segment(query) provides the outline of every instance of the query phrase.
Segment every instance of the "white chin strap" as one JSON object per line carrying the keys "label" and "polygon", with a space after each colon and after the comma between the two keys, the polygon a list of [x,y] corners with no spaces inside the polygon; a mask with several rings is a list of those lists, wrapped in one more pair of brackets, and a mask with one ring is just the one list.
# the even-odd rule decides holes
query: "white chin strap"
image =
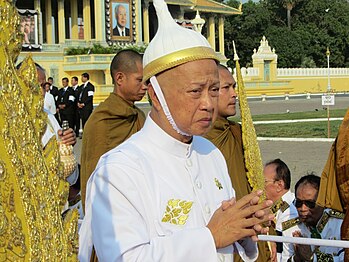
{"label": "white chin strap", "polygon": [[157,80],[155,76],[150,77],[150,81],[158,98],[164,112],[169,122],[174,130],[179,134],[185,136],[191,137],[193,135],[190,135],[186,133],[179,129],[174,120],[170,112],[165,99],[163,95],[163,93]]}

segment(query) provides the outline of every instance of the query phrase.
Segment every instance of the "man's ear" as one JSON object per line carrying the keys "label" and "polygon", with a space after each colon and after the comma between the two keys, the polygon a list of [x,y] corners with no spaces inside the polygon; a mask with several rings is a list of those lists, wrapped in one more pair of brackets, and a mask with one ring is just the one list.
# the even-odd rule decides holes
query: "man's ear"
{"label": "man's ear", "polygon": [[124,80],[126,76],[125,75],[125,74],[121,72],[117,72],[115,75],[114,79],[115,79],[117,85],[120,86]]}
{"label": "man's ear", "polygon": [[148,95],[150,99],[152,102],[152,106],[158,111],[160,111],[162,108],[157,96],[151,83],[149,83],[147,87],[148,89],[147,88]]}
{"label": "man's ear", "polygon": [[285,184],[283,180],[279,180],[275,182],[279,183],[278,184],[278,190],[277,188],[278,192],[280,192],[285,189]]}

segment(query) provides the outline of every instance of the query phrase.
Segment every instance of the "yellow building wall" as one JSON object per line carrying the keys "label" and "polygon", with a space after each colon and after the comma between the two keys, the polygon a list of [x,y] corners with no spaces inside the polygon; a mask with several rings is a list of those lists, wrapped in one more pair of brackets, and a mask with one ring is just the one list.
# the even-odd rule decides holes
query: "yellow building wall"
{"label": "yellow building wall", "polygon": [[[66,48],[70,46],[82,46],[86,47],[90,46],[94,43],[98,43],[106,45],[105,24],[105,15],[104,4],[99,1],[95,1],[95,39],[91,39],[91,34],[89,29],[85,27],[85,35],[84,39],[62,39],[63,31],[61,33],[60,44],[44,44],[42,51],[32,53],[34,60],[46,70],[46,77],[50,76],[54,78],[54,83],[57,87],[61,87],[61,79],[67,76],[70,82],[71,77],[76,76],[79,78],[79,84],[81,84],[81,74],[85,72],[90,73],[90,81],[95,87],[95,92],[94,103],[98,104],[104,100],[113,90],[113,85],[109,70],[110,64],[115,54],[95,54],[75,56],[65,56],[64,53]],[[254,51],[253,60],[253,66],[258,69],[258,75],[253,75],[244,79],[246,90],[248,96],[270,96],[291,94],[314,93],[323,93],[327,91],[327,77],[296,76],[278,77],[277,58],[275,51],[270,48],[265,37],[263,37],[258,51]],[[135,12],[136,16],[134,22],[136,35],[135,36],[136,43],[142,43],[142,26],[143,24],[140,0],[135,0]],[[331,87],[334,92],[346,92],[349,88],[349,74],[341,76],[331,76]],[[91,24],[90,17],[90,8],[88,0],[84,0],[84,24],[87,25]],[[214,41],[210,37],[214,37],[214,19],[212,15],[209,20],[208,24],[209,34],[209,40]],[[264,74],[265,61],[270,61],[269,71],[270,81],[265,81]],[[50,31],[47,35],[47,42],[52,43],[50,40],[52,27],[48,23],[46,29]],[[22,61],[29,52],[22,52],[17,62]],[[225,56],[218,53],[223,62],[227,62]],[[222,35],[222,20],[220,26],[220,32]],[[48,17],[51,16],[50,10],[47,10]],[[59,5],[61,10],[63,5]],[[63,23],[64,19],[59,21]]]}
{"label": "yellow building wall", "polygon": [[[260,81],[246,80],[244,81],[247,95],[250,96],[282,96],[287,94],[291,95],[296,94],[304,94],[309,93],[313,94],[318,93],[326,93],[327,91],[328,81],[326,77],[318,78],[313,77],[295,78],[278,78],[277,81]],[[348,92],[349,88],[349,75],[340,77],[337,76],[330,79],[331,83],[331,92],[337,93]]]}

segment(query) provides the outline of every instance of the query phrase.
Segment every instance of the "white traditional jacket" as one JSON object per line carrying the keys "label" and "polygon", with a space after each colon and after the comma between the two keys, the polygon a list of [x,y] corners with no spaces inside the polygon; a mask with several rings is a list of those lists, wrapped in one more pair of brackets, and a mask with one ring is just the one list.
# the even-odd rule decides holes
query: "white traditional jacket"
{"label": "white traditional jacket", "polygon": [[235,195],[230,182],[224,157],[214,145],[202,137],[193,137],[193,141],[189,144],[182,143],[168,135],[148,116],[143,129],[119,146],[103,155],[88,182],[86,202],[86,213],[80,232],[80,243],[79,258],[82,262],[89,261],[92,247],[94,245],[99,261],[215,261],[233,261],[234,247],[246,261],[254,261],[258,254],[256,244],[249,239],[217,251],[211,232],[206,226],[216,209],[221,206],[221,201],[229,199]]}
{"label": "white traditional jacket", "polygon": [[[283,223],[299,216],[296,208],[293,204],[295,197],[294,193],[289,190],[281,198],[280,205],[278,209],[275,214],[276,227],[275,228],[279,236],[293,236],[288,231],[283,228]],[[277,243],[277,261],[281,262],[285,262],[294,254],[293,244],[289,243]]]}
{"label": "white traditional jacket", "polygon": [[[332,240],[340,240],[340,235],[341,227],[343,220],[344,214],[330,209],[325,209],[322,216],[318,222],[316,228],[318,236],[311,232],[310,228],[305,225],[304,223],[300,222],[299,218],[295,218],[292,224],[295,225],[287,230],[291,232],[298,230],[300,231],[303,237],[312,238],[317,238]],[[316,246],[311,246],[313,253],[313,262],[325,262],[329,261],[338,262],[344,261],[344,250],[340,248],[324,246],[314,247]],[[293,258],[289,260],[293,262]]]}
{"label": "white traditional jacket", "polygon": [[[316,228],[321,237],[321,239],[340,240],[341,225],[342,225],[344,215],[342,213],[334,211],[330,209],[325,209],[322,216],[317,224]],[[332,257],[334,262],[344,261],[344,250],[340,248],[323,246],[321,246],[318,248],[320,252],[315,252],[313,261],[325,262],[331,260],[328,260],[328,256]],[[312,237],[311,233],[309,228],[304,225],[304,223],[300,223],[299,227],[300,226],[302,234],[307,237]],[[314,245],[311,250],[316,251]]]}

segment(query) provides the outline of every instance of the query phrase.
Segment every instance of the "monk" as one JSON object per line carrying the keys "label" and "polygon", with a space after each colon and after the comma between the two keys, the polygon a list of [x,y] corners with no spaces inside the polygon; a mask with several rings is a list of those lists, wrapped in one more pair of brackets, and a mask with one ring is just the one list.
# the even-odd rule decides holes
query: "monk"
{"label": "monk", "polygon": [[[241,199],[242,197],[251,193],[251,188],[248,182],[244,160],[241,125],[238,123],[228,120],[228,117],[234,116],[236,113],[236,102],[237,94],[235,90],[236,86],[236,82],[228,68],[222,65],[218,65],[218,69],[220,82],[220,87],[218,105],[218,115],[217,119],[214,123],[212,129],[204,136],[211,141],[222,153],[226,161],[230,178],[236,193],[236,198]],[[270,253],[265,242],[258,242],[259,252],[259,256],[257,261],[270,261]],[[234,255],[234,261],[242,261],[242,260],[238,253]]]}
{"label": "monk", "polygon": [[83,207],[85,203],[86,184],[89,178],[96,166],[99,159],[102,155],[120,144],[135,133],[140,130],[144,123],[145,119],[145,115],[134,103],[141,100],[146,92],[146,86],[142,84],[143,71],[142,62],[142,56],[134,50],[124,50],[116,54],[112,61],[110,70],[114,85],[114,90],[104,102],[103,102],[95,109],[84,127],[84,131],[81,154],[81,190]]}
{"label": "monk", "polygon": [[[328,159],[321,176],[321,182],[317,200],[317,204],[323,207],[334,209],[345,213],[344,221],[343,221],[341,229],[341,239],[345,240],[349,240],[349,207],[348,209],[349,201],[349,135],[349,109],[348,109],[341,125],[336,139],[331,147]],[[345,255],[344,262],[349,262],[349,250],[345,248]]]}

